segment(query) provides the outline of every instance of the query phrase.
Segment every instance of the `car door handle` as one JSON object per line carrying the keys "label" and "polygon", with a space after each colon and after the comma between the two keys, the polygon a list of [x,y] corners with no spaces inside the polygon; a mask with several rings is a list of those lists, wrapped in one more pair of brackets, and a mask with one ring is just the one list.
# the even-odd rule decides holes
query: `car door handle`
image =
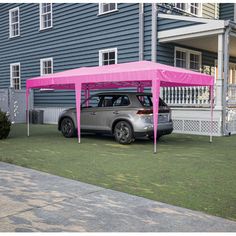
{"label": "car door handle", "polygon": [[96,112],[92,112],[89,114],[93,115],[96,115]]}
{"label": "car door handle", "polygon": [[119,112],[117,111],[113,111],[113,114],[119,114]]}

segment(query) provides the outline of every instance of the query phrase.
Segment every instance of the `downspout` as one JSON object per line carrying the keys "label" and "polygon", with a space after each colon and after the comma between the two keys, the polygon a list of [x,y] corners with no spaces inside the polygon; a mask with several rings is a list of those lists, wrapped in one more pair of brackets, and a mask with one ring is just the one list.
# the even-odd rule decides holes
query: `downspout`
{"label": "downspout", "polygon": [[236,3],[234,3],[234,21],[236,24]]}
{"label": "downspout", "polygon": [[156,3],[152,3],[152,30],[151,47],[151,60],[154,62],[156,62],[157,58],[156,59],[157,55],[156,57],[157,51],[157,5]]}
{"label": "downspout", "polygon": [[139,61],[142,61],[144,58],[144,3],[139,3]]}
{"label": "downspout", "polygon": [[229,24],[225,31],[224,36],[224,73],[223,71],[224,77],[223,95],[222,97],[223,101],[222,123],[223,127],[223,135],[228,135],[229,133],[228,128],[226,124],[227,108],[228,90],[228,84],[229,66],[229,37],[231,29],[231,28]]}

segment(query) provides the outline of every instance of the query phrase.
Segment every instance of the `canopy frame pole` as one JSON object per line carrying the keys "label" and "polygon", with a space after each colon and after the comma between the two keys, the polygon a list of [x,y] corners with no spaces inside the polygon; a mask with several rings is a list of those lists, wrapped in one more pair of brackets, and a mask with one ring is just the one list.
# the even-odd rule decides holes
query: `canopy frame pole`
{"label": "canopy frame pole", "polygon": [[138,81],[137,92],[142,93],[144,92],[144,87],[142,83],[140,81],[139,83]]}
{"label": "canopy frame pole", "polygon": [[152,88],[153,106],[153,120],[154,138],[154,153],[157,153],[157,137],[158,121],[159,105],[160,87],[160,80],[158,80],[155,78],[153,79],[152,80]]}
{"label": "canopy frame pole", "polygon": [[213,134],[212,136],[213,132],[213,110],[214,96],[214,86],[212,85],[210,85],[210,96],[211,110],[211,124],[210,139],[210,143],[212,142],[212,138]]}
{"label": "canopy frame pole", "polygon": [[88,98],[90,97],[90,90],[89,85],[86,85],[85,94],[86,106],[88,107],[89,106],[89,102]]}
{"label": "canopy frame pole", "polygon": [[27,130],[27,135],[29,138],[30,133],[29,118],[29,90],[30,89],[26,88],[26,116]]}
{"label": "canopy frame pole", "polygon": [[76,101],[76,106],[77,122],[77,129],[78,139],[78,143],[81,143],[81,137],[80,122],[81,105],[81,83],[76,83],[75,85]]}

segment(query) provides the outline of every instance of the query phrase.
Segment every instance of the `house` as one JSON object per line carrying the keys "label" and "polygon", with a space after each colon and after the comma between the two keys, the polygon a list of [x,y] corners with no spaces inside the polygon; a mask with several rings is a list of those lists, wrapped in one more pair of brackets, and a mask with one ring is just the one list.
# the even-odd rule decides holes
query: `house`
{"label": "house", "polygon": [[[236,4],[232,3],[162,3],[158,4],[138,3],[42,3],[0,3],[0,90],[10,87],[15,91],[24,91],[25,81],[29,78],[75,68],[87,66],[94,66],[143,60],[149,60],[210,74],[215,76],[215,98],[213,132],[216,136],[232,134],[236,133],[236,23]],[[172,108],[172,112],[175,132],[197,134],[209,134],[210,129],[209,100],[209,91],[206,87],[182,88],[175,87],[162,89],[162,97]],[[44,123],[56,123],[59,113],[64,109],[75,105],[75,93],[70,91],[50,91],[40,90],[34,92],[34,108],[44,110]]]}

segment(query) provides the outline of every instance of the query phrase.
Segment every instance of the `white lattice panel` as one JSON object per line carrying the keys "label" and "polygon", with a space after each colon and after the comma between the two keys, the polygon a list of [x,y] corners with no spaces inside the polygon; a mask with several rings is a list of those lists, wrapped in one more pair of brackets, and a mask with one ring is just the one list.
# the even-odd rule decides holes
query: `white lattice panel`
{"label": "white lattice panel", "polygon": [[200,125],[200,121],[196,120],[184,120],[184,131],[191,132],[199,132]]}
{"label": "white lattice panel", "polygon": [[[201,132],[204,133],[210,133],[211,131],[211,122],[209,121],[201,121]],[[219,123],[217,121],[213,121],[212,124],[212,133],[214,134],[218,134],[219,132]]]}
{"label": "white lattice panel", "polygon": [[[187,119],[183,119],[181,120],[179,119],[173,120],[174,128],[174,132],[177,133],[195,134],[204,135],[210,135],[211,131],[211,121],[209,120],[205,120]],[[220,136],[220,121],[213,121],[212,126],[212,134],[218,136]]]}
{"label": "white lattice panel", "polygon": [[182,131],[183,129],[183,120],[176,120],[178,119],[174,120],[173,121],[174,130],[178,131]]}

